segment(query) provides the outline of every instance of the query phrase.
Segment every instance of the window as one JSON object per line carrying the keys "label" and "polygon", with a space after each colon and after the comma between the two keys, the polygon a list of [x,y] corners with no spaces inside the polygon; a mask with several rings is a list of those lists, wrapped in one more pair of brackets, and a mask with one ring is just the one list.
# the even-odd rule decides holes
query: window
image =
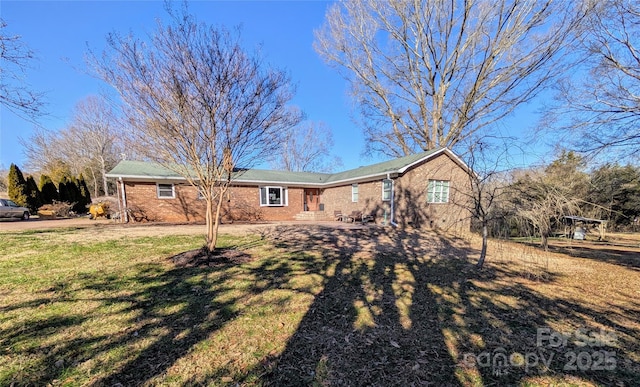
{"label": "window", "polygon": [[286,195],[286,189],[282,187],[276,187],[269,186],[265,187],[260,187],[260,206],[284,206],[287,204]]}
{"label": "window", "polygon": [[157,184],[157,197],[160,198],[173,198],[175,197],[174,186],[173,184]]}
{"label": "window", "polygon": [[352,184],[352,193],[351,191],[352,198],[352,202],[358,202],[358,184]]}
{"label": "window", "polygon": [[441,180],[429,180],[428,184],[427,201],[429,203],[447,203],[449,200],[449,181]]}
{"label": "window", "polygon": [[384,179],[386,180],[383,180],[382,189],[382,200],[385,201],[389,201],[391,200],[392,192],[393,181],[388,179]]}

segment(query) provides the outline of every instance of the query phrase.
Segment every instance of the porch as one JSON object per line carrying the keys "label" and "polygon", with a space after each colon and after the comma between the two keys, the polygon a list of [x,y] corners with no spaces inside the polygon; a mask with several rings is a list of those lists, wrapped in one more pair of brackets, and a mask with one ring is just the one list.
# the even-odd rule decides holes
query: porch
{"label": "porch", "polygon": [[328,214],[324,211],[316,210],[318,211],[304,211],[299,213],[294,216],[294,219],[298,221],[329,221],[334,220],[333,217]]}

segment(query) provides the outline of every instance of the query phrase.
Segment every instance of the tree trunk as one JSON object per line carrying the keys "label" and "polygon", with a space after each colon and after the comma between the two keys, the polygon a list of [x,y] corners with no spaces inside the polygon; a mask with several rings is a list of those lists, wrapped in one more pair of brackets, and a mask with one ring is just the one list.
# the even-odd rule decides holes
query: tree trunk
{"label": "tree trunk", "polygon": [[[217,207],[216,209],[214,225],[215,231],[214,230],[215,236],[215,241],[217,241],[218,231],[220,223],[220,216],[222,204],[223,203],[224,193],[226,192],[226,188],[220,192],[218,199]],[[213,248],[215,249],[215,244],[214,242]]]}
{"label": "tree trunk", "polygon": [[220,217],[221,209],[226,188],[221,190],[218,194],[218,199],[216,205],[215,212],[214,214],[213,201],[213,197],[207,198],[206,213],[206,221],[207,233],[206,246],[208,253],[214,252],[216,247],[219,227],[220,223]]}
{"label": "tree trunk", "polygon": [[487,226],[486,222],[483,222],[482,227],[482,245],[480,257],[478,262],[476,266],[479,270],[480,269],[482,268],[485,261],[487,251],[488,237],[488,233]]}
{"label": "tree trunk", "polygon": [[548,233],[541,233],[541,246],[543,247],[544,251],[548,251]]}
{"label": "tree trunk", "polygon": [[94,188],[94,198],[100,197],[99,196],[98,187],[98,183],[97,181],[95,172],[93,168],[89,168],[90,172],[91,172]]}
{"label": "tree trunk", "polygon": [[207,229],[206,238],[206,248],[209,253],[215,251],[215,246],[217,242],[217,238],[215,225],[213,219],[214,216],[213,211],[213,204],[212,202],[214,198],[210,196],[206,198],[206,231]]}
{"label": "tree trunk", "polygon": [[103,187],[105,196],[109,196],[108,183],[106,175],[107,172],[106,169],[105,161],[103,157],[100,158],[101,166],[101,172],[103,183]]}

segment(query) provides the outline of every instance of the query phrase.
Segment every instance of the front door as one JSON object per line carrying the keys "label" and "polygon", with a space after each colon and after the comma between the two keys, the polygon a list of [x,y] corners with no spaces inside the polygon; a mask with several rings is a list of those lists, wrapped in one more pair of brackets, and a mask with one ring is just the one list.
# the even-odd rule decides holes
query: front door
{"label": "front door", "polygon": [[316,188],[314,189],[304,189],[305,195],[305,211],[319,211],[320,195],[320,190]]}

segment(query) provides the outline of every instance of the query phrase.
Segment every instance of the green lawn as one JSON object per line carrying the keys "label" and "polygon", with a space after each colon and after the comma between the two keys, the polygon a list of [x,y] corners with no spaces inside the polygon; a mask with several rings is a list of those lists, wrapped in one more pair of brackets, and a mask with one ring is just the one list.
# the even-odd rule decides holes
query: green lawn
{"label": "green lawn", "polygon": [[[633,385],[640,377],[640,262],[627,258],[621,262],[542,252],[524,245],[493,243],[485,271],[472,270],[478,251],[477,240],[452,238],[433,233],[403,232],[374,227],[362,230],[337,230],[319,227],[279,226],[248,236],[223,235],[219,244],[229,252],[230,260],[189,261],[179,254],[202,247],[203,236],[95,238],[95,230],[70,229],[0,233],[0,386],[9,385],[335,385],[419,385],[427,380],[435,385]],[[580,347],[581,335],[614,338]],[[570,336],[562,346],[551,346],[549,339],[559,332]],[[506,366],[491,364],[501,353],[509,358]],[[545,335],[538,344],[540,328]]]}

